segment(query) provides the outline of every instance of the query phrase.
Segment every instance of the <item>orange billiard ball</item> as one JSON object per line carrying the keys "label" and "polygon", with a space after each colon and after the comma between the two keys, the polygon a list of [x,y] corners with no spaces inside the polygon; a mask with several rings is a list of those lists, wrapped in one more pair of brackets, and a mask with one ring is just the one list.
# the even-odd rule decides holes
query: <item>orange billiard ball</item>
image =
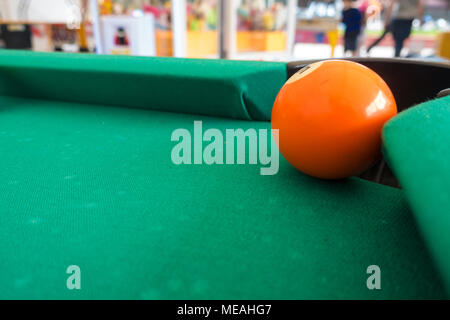
{"label": "orange billiard ball", "polygon": [[272,129],[278,129],[278,146],[281,153],[287,161],[300,171],[312,176],[325,179],[339,179],[359,174],[370,167],[381,156],[381,130],[386,121],[396,115],[397,109],[393,94],[382,78],[369,68],[354,62],[342,60],[328,60],[308,65],[300,70],[289,79],[280,90],[273,106],[271,122]]}

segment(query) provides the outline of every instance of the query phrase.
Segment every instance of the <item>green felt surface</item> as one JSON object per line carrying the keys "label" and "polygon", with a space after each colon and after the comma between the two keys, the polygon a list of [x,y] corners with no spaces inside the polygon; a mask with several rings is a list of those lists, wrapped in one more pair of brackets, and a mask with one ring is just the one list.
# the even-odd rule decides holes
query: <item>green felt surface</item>
{"label": "green felt surface", "polygon": [[[440,280],[401,191],[354,178],[338,182],[321,181],[302,175],[281,159],[279,174],[272,176],[260,176],[259,165],[174,165],[171,161],[171,132],[177,128],[192,128],[194,120],[203,120],[204,128],[270,128],[267,122],[243,121],[146,110],[6,97],[0,97],[0,104],[0,289],[0,298],[54,298],[231,299],[353,298],[360,299],[403,298],[443,298],[444,294]],[[66,267],[73,264],[80,265],[82,272],[82,289],[77,291],[66,290]],[[369,291],[366,287],[366,268],[374,263],[382,269],[382,290]]]}
{"label": "green felt surface", "polygon": [[273,103],[277,94],[287,77],[286,63],[277,63],[242,61],[161,58],[114,56],[104,56],[81,54],[44,53],[9,50],[0,50],[0,95],[45,99],[73,102],[155,109],[164,111],[190,113],[250,120],[269,120]]}
{"label": "green felt surface", "polygon": [[388,123],[384,128],[383,137],[385,147],[384,153],[390,165],[393,169],[402,186],[426,241],[438,265],[450,293],[450,158],[450,96],[442,98],[427,102],[403,112]]}

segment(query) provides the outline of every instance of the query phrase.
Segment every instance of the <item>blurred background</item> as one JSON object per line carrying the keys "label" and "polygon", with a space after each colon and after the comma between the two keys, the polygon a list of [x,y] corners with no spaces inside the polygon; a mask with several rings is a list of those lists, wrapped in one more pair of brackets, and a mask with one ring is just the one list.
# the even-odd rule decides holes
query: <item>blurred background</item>
{"label": "blurred background", "polygon": [[[41,51],[85,52],[95,54],[109,54],[203,58],[219,58],[284,61],[350,56],[393,57],[395,42],[387,22],[397,15],[401,16],[402,4],[391,2],[413,1],[408,6],[415,5],[416,0],[360,0],[356,1],[328,0],[319,1],[301,0],[0,0],[0,48],[5,49],[17,49]],[[420,0],[424,11],[412,17],[412,31],[404,42],[400,55],[406,57],[449,61],[450,57],[450,0]],[[361,15],[360,30],[355,51],[344,52],[345,28],[343,10],[349,7],[359,10]],[[385,37],[381,39],[368,51],[369,47],[384,34],[388,30]]]}

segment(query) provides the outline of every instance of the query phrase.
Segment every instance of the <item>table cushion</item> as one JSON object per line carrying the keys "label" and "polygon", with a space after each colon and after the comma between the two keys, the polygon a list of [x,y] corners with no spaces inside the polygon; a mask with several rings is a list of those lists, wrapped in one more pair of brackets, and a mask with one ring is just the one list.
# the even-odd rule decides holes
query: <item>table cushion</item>
{"label": "table cushion", "polygon": [[445,280],[447,287],[450,293],[450,159],[450,95],[443,98],[432,100],[404,111],[387,123],[383,131],[384,154],[404,190],[407,199],[411,206],[421,230]]}
{"label": "table cushion", "polygon": [[286,80],[287,69],[285,63],[269,62],[237,61],[210,59],[183,59],[152,57],[138,57],[29,52],[10,50],[0,50],[0,95],[97,104],[144,108],[158,110],[251,120],[269,120],[276,95]]}

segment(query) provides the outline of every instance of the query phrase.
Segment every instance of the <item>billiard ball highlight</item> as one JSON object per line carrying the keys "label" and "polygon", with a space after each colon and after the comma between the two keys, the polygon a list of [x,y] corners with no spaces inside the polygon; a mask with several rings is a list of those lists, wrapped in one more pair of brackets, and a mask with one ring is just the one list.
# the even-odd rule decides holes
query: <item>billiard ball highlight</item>
{"label": "billiard ball highlight", "polygon": [[342,60],[327,60],[304,67],[291,77],[280,90],[273,106],[271,122],[272,129],[279,129],[279,139],[278,146],[281,153],[287,161],[300,171],[312,176],[325,179],[339,179],[359,174],[370,167],[381,156],[381,130],[386,121],[396,115],[397,109],[393,94],[383,79],[370,69],[358,63]]}

